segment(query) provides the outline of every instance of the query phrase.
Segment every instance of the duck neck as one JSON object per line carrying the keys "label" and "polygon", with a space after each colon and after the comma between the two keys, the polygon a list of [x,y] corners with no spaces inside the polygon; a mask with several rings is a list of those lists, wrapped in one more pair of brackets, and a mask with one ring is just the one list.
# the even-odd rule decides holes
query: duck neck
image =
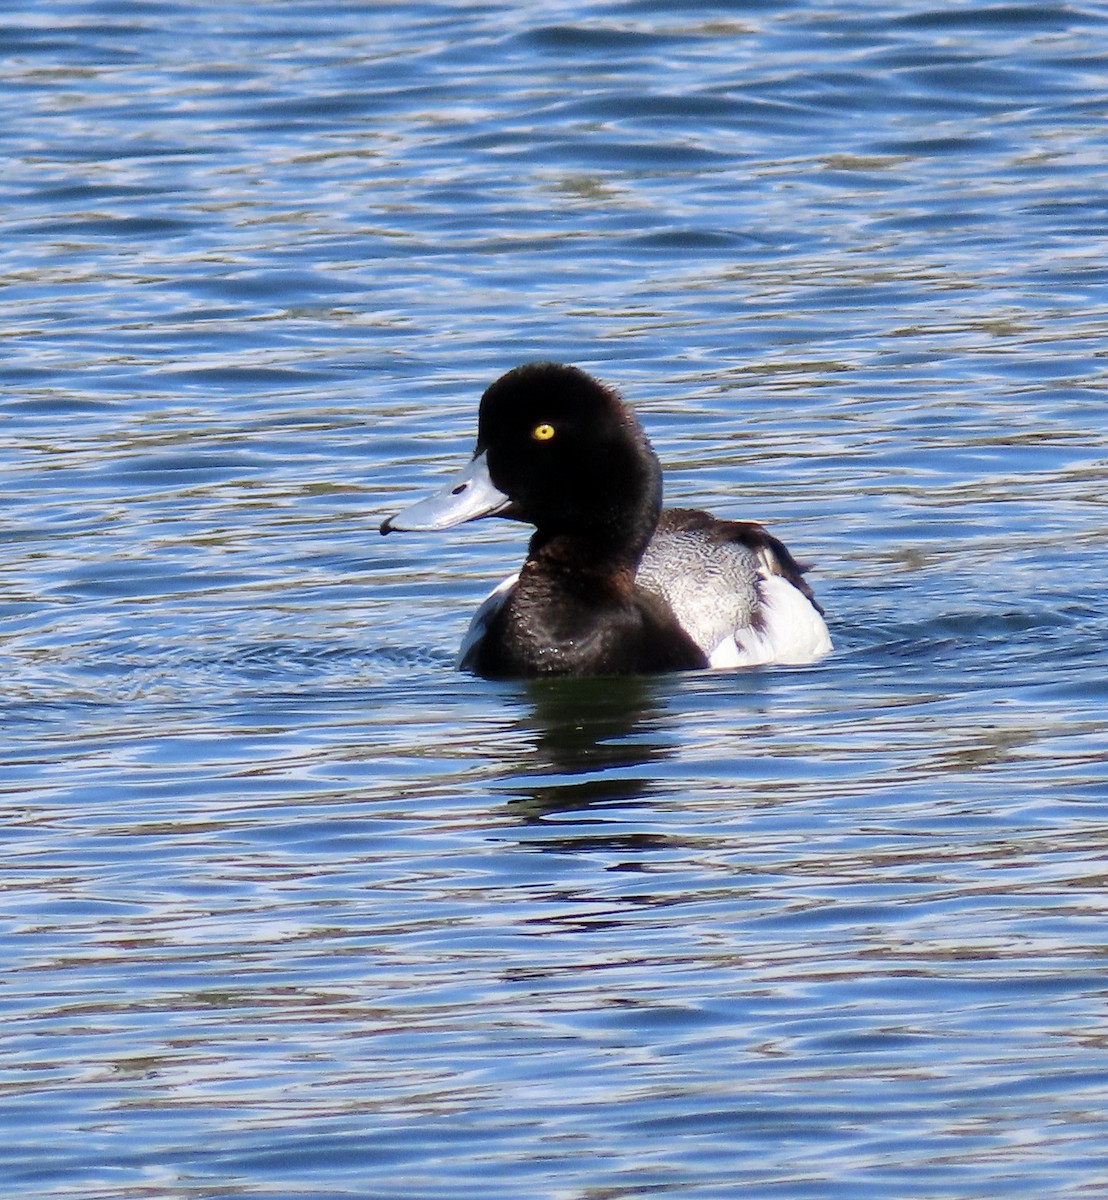
{"label": "duck neck", "polygon": [[631,438],[605,450],[603,456],[594,456],[575,478],[547,505],[533,501],[526,506],[537,528],[531,542],[529,557],[557,566],[564,563],[569,568],[603,574],[636,569],[656,527],[662,506],[662,477],[660,465],[641,431],[635,428]]}
{"label": "duck neck", "polygon": [[629,515],[625,510],[605,518],[591,520],[586,528],[538,528],[531,539],[528,557],[556,568],[600,574],[634,573],[644,553],[658,521],[660,506],[660,501]]}

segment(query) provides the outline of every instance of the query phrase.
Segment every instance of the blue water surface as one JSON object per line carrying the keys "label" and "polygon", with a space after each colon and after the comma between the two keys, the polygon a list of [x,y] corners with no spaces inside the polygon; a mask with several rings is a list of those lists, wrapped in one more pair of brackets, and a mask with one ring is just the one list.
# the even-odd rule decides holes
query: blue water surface
{"label": "blue water surface", "polygon": [[[8,9],[2,29],[0,355],[0,699],[5,852],[0,870],[0,1179],[7,1197],[566,1200],[1082,1197],[1108,1195],[1108,611],[1102,554],[1108,541],[1108,14],[1096,4],[665,4],[653,1],[248,4],[54,1]],[[816,667],[619,680],[492,683],[457,673],[453,657],[473,607],[522,558],[527,531],[505,522],[380,539],[380,518],[437,485],[471,451],[479,393],[503,370],[534,357],[576,362],[625,392],[664,460],[669,500],[768,523],[812,569],[837,652]]]}

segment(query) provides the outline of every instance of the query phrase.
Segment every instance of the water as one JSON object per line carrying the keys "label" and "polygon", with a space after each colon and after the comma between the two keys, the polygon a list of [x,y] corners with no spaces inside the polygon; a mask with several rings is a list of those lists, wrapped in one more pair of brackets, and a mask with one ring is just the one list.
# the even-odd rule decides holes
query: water
{"label": "water", "polygon": [[[1108,1195],[1106,884],[1105,356],[1108,20],[1097,5],[664,5],[657,3],[184,5],[168,1],[11,7],[5,24],[0,245],[3,805],[0,1170],[5,1196],[102,1198],[253,1197],[950,1197]],[[625,390],[664,459],[669,499],[768,522],[813,571],[838,650],[816,668],[610,682],[485,683],[451,669],[471,609],[522,558],[523,531],[506,524],[379,539],[379,518],[439,482],[471,448],[479,391],[508,366],[538,356],[577,362]]]}

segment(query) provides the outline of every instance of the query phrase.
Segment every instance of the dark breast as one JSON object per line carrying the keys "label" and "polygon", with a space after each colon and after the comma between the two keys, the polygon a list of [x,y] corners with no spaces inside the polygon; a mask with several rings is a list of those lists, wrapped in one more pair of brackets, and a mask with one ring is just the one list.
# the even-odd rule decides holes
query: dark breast
{"label": "dark breast", "polygon": [[527,563],[510,597],[493,619],[472,660],[472,668],[486,677],[525,677],[541,675],[606,675],[643,674],[705,668],[706,656],[678,624],[665,602],[636,586],[627,572],[606,575],[542,571]]}

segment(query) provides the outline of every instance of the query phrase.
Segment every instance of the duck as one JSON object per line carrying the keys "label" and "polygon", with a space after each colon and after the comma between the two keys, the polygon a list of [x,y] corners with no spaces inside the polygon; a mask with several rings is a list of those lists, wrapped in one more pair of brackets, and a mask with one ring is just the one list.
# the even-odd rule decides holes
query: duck
{"label": "duck", "polygon": [[494,381],[481,397],[475,450],[470,461],[437,492],[384,519],[379,532],[443,530],[493,515],[534,526],[523,567],[493,590],[474,614],[462,643],[458,667],[487,678],[625,675],[815,663],[833,649],[822,609],[804,577],[806,571],[779,539],[755,522],[719,518],[695,508],[662,508],[663,471],[643,428],[617,391],[578,367],[554,362],[533,362],[516,367]]}

